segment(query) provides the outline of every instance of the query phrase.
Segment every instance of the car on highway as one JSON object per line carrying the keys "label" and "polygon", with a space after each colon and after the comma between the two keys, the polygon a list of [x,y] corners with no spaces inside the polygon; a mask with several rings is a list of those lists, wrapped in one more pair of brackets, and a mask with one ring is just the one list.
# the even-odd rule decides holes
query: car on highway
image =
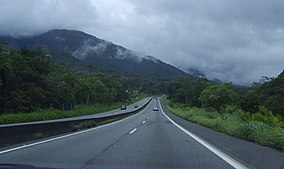
{"label": "car on highway", "polygon": [[153,111],[158,111],[158,109],[159,108],[155,107],[154,106]]}
{"label": "car on highway", "polygon": [[137,103],[134,107],[134,108],[138,108],[139,106]]}
{"label": "car on highway", "polygon": [[122,105],[120,109],[122,110],[126,110],[126,108],[127,110],[126,105]]}

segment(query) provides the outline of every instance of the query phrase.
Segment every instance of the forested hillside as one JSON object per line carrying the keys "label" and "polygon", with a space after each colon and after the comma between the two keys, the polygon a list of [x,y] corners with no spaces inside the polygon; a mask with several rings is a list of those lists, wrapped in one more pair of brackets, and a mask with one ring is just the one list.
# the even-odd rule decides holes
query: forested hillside
{"label": "forested hillside", "polygon": [[258,106],[262,105],[266,107],[276,114],[280,114],[284,116],[284,70],[278,77],[274,78],[270,81],[260,85],[256,86],[249,92],[244,96],[241,102],[241,104],[242,108],[248,111],[256,112],[258,107]]}
{"label": "forested hillside", "polygon": [[85,75],[71,71],[64,67],[50,62],[50,55],[43,53],[40,49],[36,50],[28,50],[24,48],[20,50],[9,49],[2,44],[0,50],[0,113],[15,112],[30,112],[40,108],[60,108],[62,104],[66,103],[81,104],[108,103],[106,104],[128,99],[128,94],[126,89],[121,80],[108,77],[101,74],[91,75]]}
{"label": "forested hillside", "polygon": [[0,41],[8,41],[11,48],[20,49],[24,47],[31,49],[43,48],[47,52],[53,54],[52,60],[77,70],[81,70],[85,71],[87,67],[92,67],[93,69],[118,75],[123,75],[125,74],[133,76],[140,76],[146,78],[165,79],[163,80],[175,79],[182,77],[190,77],[192,76],[175,67],[151,56],[141,55],[123,47],[85,33],[80,31],[63,29],[61,30],[51,30],[38,35],[18,37],[0,36]]}

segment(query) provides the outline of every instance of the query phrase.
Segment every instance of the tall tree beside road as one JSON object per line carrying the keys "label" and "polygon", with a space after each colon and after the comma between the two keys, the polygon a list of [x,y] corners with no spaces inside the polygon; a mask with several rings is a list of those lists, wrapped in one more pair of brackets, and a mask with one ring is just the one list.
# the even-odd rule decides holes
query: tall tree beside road
{"label": "tall tree beside road", "polygon": [[215,108],[219,112],[222,106],[234,104],[238,101],[239,97],[237,93],[233,90],[232,84],[228,83],[220,84],[222,85],[218,85],[211,83],[213,84],[208,85],[201,93],[199,98],[202,104],[202,106],[206,107],[210,107]]}
{"label": "tall tree beside road", "polygon": [[200,94],[205,87],[206,81],[202,79],[192,78],[181,78],[169,84],[168,88],[169,98],[171,100],[175,102],[179,102],[191,105],[192,106],[201,106],[199,99]]}

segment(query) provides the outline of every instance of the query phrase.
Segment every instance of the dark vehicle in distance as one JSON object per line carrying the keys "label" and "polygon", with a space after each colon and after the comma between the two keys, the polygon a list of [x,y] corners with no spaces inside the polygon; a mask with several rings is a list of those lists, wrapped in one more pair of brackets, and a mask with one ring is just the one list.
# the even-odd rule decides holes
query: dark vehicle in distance
{"label": "dark vehicle in distance", "polygon": [[134,107],[134,108],[138,108],[138,104],[137,103]]}
{"label": "dark vehicle in distance", "polygon": [[126,110],[126,105],[122,105],[121,108],[121,110]]}

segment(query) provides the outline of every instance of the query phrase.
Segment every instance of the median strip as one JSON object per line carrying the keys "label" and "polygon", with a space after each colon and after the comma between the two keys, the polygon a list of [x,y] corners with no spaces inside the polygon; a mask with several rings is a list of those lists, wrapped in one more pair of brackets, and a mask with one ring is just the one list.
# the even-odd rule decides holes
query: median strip
{"label": "median strip", "polygon": [[81,118],[69,120],[64,119],[58,120],[52,122],[48,121],[46,123],[42,122],[36,123],[37,122],[13,125],[0,125],[0,134],[2,138],[0,140],[0,147],[3,147],[19,143],[23,143],[23,142],[35,140],[41,138],[57,135],[80,130],[94,127],[115,121],[125,118],[138,112],[144,109],[149,104],[152,99],[151,98],[147,101],[137,109],[130,110],[126,112],[120,113],[119,114],[115,112],[112,114],[109,113],[99,117],[95,117],[89,116],[89,118],[85,118],[81,119]]}

